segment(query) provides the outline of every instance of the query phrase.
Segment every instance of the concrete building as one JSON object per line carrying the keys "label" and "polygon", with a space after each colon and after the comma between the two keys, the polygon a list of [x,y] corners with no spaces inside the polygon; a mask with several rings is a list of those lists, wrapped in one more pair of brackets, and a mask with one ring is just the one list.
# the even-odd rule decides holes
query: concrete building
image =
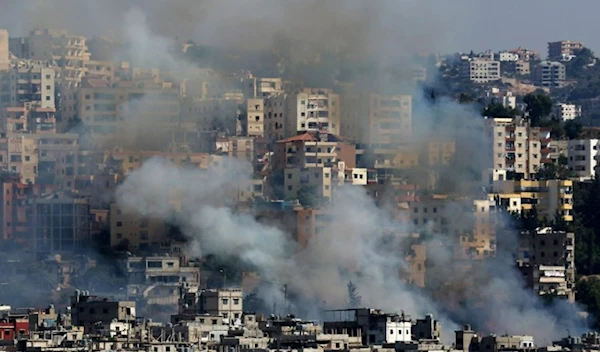
{"label": "concrete building", "polygon": [[503,181],[494,181],[489,198],[494,201],[499,208],[512,212],[520,213],[524,211],[529,211],[535,206],[540,219],[547,219],[551,222],[558,212],[564,221],[569,222],[573,222],[573,181],[569,180],[556,180],[538,181],[522,180],[518,181],[510,180]]}
{"label": "concrete building", "polygon": [[560,41],[554,42],[548,42],[548,59],[551,60],[565,61],[569,60],[574,55],[576,50],[580,50],[584,47],[582,42]]}
{"label": "concrete building", "polygon": [[281,94],[285,92],[284,87],[284,83],[281,78],[265,78],[255,77],[251,75],[247,77],[243,78],[242,83],[244,95],[245,99],[265,99],[271,96]]}
{"label": "concrete building", "polygon": [[463,60],[461,66],[461,77],[474,83],[486,83],[498,80],[501,78],[501,68],[500,61],[480,58],[468,58],[470,59]]}
{"label": "concrete building", "polygon": [[340,97],[331,90],[326,89],[306,88],[299,92],[291,94],[281,94],[272,96],[265,100],[264,106],[265,116],[265,136],[269,140],[273,141],[295,136],[307,132],[316,132],[321,131],[336,134],[340,133],[341,114],[340,111]]}
{"label": "concrete building", "polygon": [[582,109],[580,105],[562,103],[558,103],[553,106],[552,112],[552,116],[556,119],[560,121],[565,121],[572,120],[582,115]]}
{"label": "concrete building", "polygon": [[112,301],[105,298],[90,295],[89,292],[76,290],[75,295],[71,297],[71,314],[72,324],[78,326],[82,326],[87,333],[93,330],[94,326],[97,322],[104,323],[109,323],[113,321],[122,322],[133,324],[136,317],[136,311],[135,302],[131,301]]}
{"label": "concrete building", "polygon": [[80,198],[76,198],[63,194],[56,193],[46,197],[34,199],[30,204],[32,217],[30,225],[34,238],[34,251],[36,255],[41,257],[59,253],[76,251],[78,247],[89,241],[91,228],[90,207],[87,199]]}
{"label": "concrete building", "polygon": [[487,118],[486,129],[491,145],[487,148],[492,154],[489,159],[492,163],[489,167],[498,170],[505,170],[509,173],[527,179],[532,179],[542,165],[546,163],[551,163],[550,155],[551,151],[548,145],[550,142],[550,128],[531,127],[527,120],[516,118]]}
{"label": "concrete building", "polygon": [[9,70],[10,63],[9,40],[9,35],[8,31],[4,29],[0,29],[0,72]]}
{"label": "concrete building", "polygon": [[125,212],[113,202],[110,206],[110,244],[112,248],[122,247],[132,250],[148,250],[153,247],[155,248],[167,241],[167,227],[162,219],[157,219],[147,218],[134,212]]}
{"label": "concrete building", "polygon": [[85,64],[90,58],[90,54],[86,45],[86,38],[82,36],[77,36],[71,35],[62,30],[42,29],[33,29],[27,37],[19,38],[12,38],[9,43],[11,52],[19,58],[43,61],[52,61],[57,63],[60,68],[59,80],[63,86],[72,87],[79,85],[86,72],[86,68]]}
{"label": "concrete building", "polygon": [[503,51],[498,53],[498,61],[503,62],[516,61],[519,59],[519,55],[516,53],[508,51]]}
{"label": "concrete building", "polygon": [[568,140],[568,166],[570,171],[580,180],[588,180],[592,178],[596,175],[596,169],[598,165],[598,157],[600,150],[600,140],[596,139],[587,139],[583,140]]}
{"label": "concrete building", "polygon": [[242,135],[243,129],[243,121],[240,121],[243,106],[242,101],[237,99],[217,98],[196,98],[187,96],[181,100],[181,126],[191,129],[196,129],[200,131],[218,131],[225,132],[230,135]]}
{"label": "concrete building", "polygon": [[243,293],[241,289],[233,288],[229,288],[202,290],[192,287],[183,290],[179,305],[179,314],[204,314],[216,318],[241,319],[243,314]]}
{"label": "concrete building", "polygon": [[566,69],[565,65],[559,62],[555,61],[542,61],[534,67],[533,74],[533,80],[536,85],[540,87],[549,88],[562,88],[565,86],[567,77],[566,74]]}
{"label": "concrete building", "polygon": [[4,78],[7,90],[2,92],[0,104],[4,107],[18,107],[28,103],[32,106],[49,109],[55,109],[55,68],[44,62],[39,62],[31,60],[19,60],[14,66],[10,67],[8,73]]}
{"label": "concrete building", "polygon": [[319,167],[331,167],[336,166],[339,161],[344,162],[346,168],[352,169],[355,168],[356,150],[354,145],[347,140],[343,138],[330,133],[307,133],[281,140],[276,143],[273,158],[273,169],[294,168]]}
{"label": "concrete building", "polygon": [[101,137],[112,138],[119,137],[119,142],[135,141],[140,148],[148,150],[166,149],[170,142],[171,132],[179,126],[180,116],[179,89],[170,83],[153,81],[124,81],[112,83],[98,79],[88,79],[83,82],[78,92],[78,115],[93,134]]}
{"label": "concrete building", "polygon": [[342,110],[343,116],[341,130],[342,135],[360,144],[397,144],[409,142],[412,136],[412,95],[382,95],[371,93],[362,93],[360,94],[347,94],[342,96]]}
{"label": "concrete building", "polygon": [[255,137],[263,137],[264,135],[265,112],[264,111],[264,99],[247,99],[246,106],[242,128],[244,136]]}
{"label": "concrete building", "polygon": [[575,234],[562,231],[556,231],[551,228],[539,228],[534,231],[524,231],[520,233],[517,261],[519,268],[525,276],[528,285],[541,295],[550,294],[555,294],[574,302],[575,296]]}
{"label": "concrete building", "polygon": [[20,174],[21,179],[21,183],[34,183],[38,174],[38,140],[32,138],[28,138],[28,134],[18,133],[0,133],[0,168],[7,171]]}
{"label": "concrete building", "polygon": [[516,109],[516,98],[511,91],[502,91],[497,88],[493,88],[490,90],[485,92],[484,105],[488,105],[492,103],[500,104],[505,107],[511,109]]}

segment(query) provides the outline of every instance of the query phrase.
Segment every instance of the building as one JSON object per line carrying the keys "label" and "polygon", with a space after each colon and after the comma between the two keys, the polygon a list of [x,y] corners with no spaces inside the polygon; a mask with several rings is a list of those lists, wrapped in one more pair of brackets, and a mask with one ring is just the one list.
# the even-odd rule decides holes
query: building
{"label": "building", "polygon": [[271,96],[281,94],[285,92],[284,87],[284,83],[281,78],[265,78],[255,77],[251,75],[247,77],[243,78],[242,83],[244,95],[245,99],[265,99]]}
{"label": "building", "polygon": [[247,99],[245,112],[242,129],[244,136],[255,137],[263,137],[264,135],[265,112],[264,111],[264,99]]}
{"label": "building", "polygon": [[528,179],[532,179],[542,164],[551,163],[550,154],[552,150],[548,147],[550,140],[550,128],[531,127],[528,120],[516,118],[488,118],[486,125],[489,141],[492,145],[487,148],[492,154],[489,159],[492,163],[489,167],[498,170],[505,170],[512,175]]}
{"label": "building", "polygon": [[307,133],[281,140],[276,143],[274,151],[273,164],[273,169],[294,168],[319,167],[331,167],[336,166],[338,162],[343,161],[346,168],[350,169],[355,168],[356,150],[354,145],[347,140],[331,133]]}
{"label": "building", "polygon": [[498,80],[501,78],[501,65],[499,61],[481,58],[470,58],[462,61],[461,70],[461,77],[474,83],[486,83]]}
{"label": "building", "polygon": [[56,193],[44,198],[43,197],[32,200],[30,206],[32,216],[30,224],[34,239],[34,251],[37,256],[45,256],[58,253],[75,251],[80,246],[85,245],[90,238],[91,225],[90,210],[89,204],[87,199],[77,198],[61,193]]}
{"label": "building", "polygon": [[580,180],[588,180],[595,177],[598,164],[598,154],[600,150],[600,140],[596,139],[587,139],[583,140],[568,140],[568,166],[570,171]]}
{"label": "building", "polygon": [[136,315],[136,311],[135,302],[131,301],[113,301],[106,298],[95,296],[91,296],[89,292],[76,290],[75,295],[71,297],[71,316],[72,324],[76,326],[83,326],[86,332],[91,331],[96,323],[109,323],[113,321],[123,322],[131,324],[135,321]]}
{"label": "building", "polygon": [[27,37],[15,38],[11,38],[9,42],[10,51],[19,58],[43,61],[49,61],[56,62],[60,68],[60,83],[66,87],[73,87],[78,86],[87,72],[85,64],[90,58],[90,54],[86,45],[86,37],[71,35],[67,32],[63,30],[41,29],[33,29]]}
{"label": "building", "polygon": [[582,115],[582,109],[580,105],[561,103],[559,103],[554,105],[552,110],[552,114],[554,118],[560,121],[565,121],[572,120]]}
{"label": "building", "polygon": [[516,98],[511,91],[502,91],[497,88],[493,88],[490,90],[485,92],[484,105],[488,105],[492,103],[499,104],[507,108],[512,109],[516,109]]}
{"label": "building", "polygon": [[0,29],[0,71],[6,71],[9,69],[10,63],[9,40],[9,35],[8,31],[4,29]]}
{"label": "building", "polygon": [[185,284],[191,286],[199,286],[200,282],[200,268],[189,266],[183,258],[171,256],[150,256],[148,257],[128,257],[125,262],[125,270],[128,280],[127,292],[129,297],[139,297],[144,299],[147,304],[177,304],[180,296],[180,285]]}
{"label": "building", "polygon": [[518,60],[519,59],[519,55],[516,53],[508,51],[503,51],[498,53],[498,61],[503,62],[508,62],[512,61],[513,62]]}
{"label": "building", "polygon": [[551,88],[562,88],[565,86],[567,77],[566,76],[566,69],[565,65],[559,62],[555,61],[542,61],[534,67],[533,72],[533,80],[536,85],[540,87]]}
{"label": "building", "polygon": [[55,109],[55,69],[46,63],[29,60],[25,60],[16,62],[15,66],[11,67],[7,76],[8,84],[10,88],[10,95],[3,95],[2,106],[23,106],[24,103],[30,103],[31,106],[50,109]]}
{"label": "building", "polygon": [[129,212],[123,211],[116,203],[110,203],[110,244],[112,248],[122,248],[132,250],[148,250],[153,247],[155,248],[166,242],[168,229],[163,220],[144,217],[136,212]]}
{"label": "building", "polygon": [[229,288],[202,290],[198,290],[196,286],[183,289],[179,305],[179,313],[192,315],[205,314],[211,317],[218,318],[241,319],[243,314],[243,293],[241,289],[235,288]]}
{"label": "building", "polygon": [[410,142],[412,135],[412,95],[381,95],[373,93],[361,93],[359,94],[347,94],[342,97],[342,109],[343,117],[341,129],[341,134],[359,144],[397,144]]}
{"label": "building", "polygon": [[0,168],[10,172],[20,174],[21,183],[34,183],[38,174],[38,140],[29,137],[29,135],[21,133],[0,133]]}
{"label": "building", "polygon": [[272,96],[265,100],[264,106],[265,124],[265,136],[268,140],[273,141],[295,136],[303,133],[310,132],[312,133],[320,131],[336,134],[340,133],[341,114],[340,111],[340,97],[331,90],[326,89],[306,88],[299,92],[291,94],[281,94]]}
{"label": "building", "polygon": [[563,231],[556,231],[551,228],[539,228],[533,231],[524,231],[519,234],[519,248],[517,260],[517,264],[524,275],[529,286],[535,290],[539,295],[554,294],[561,296],[573,303],[575,298],[575,234]]}
{"label": "building", "polygon": [[529,211],[535,206],[540,219],[554,220],[556,213],[560,215],[565,222],[573,222],[573,181],[569,180],[554,180],[540,181],[522,180],[518,181],[512,180],[506,180],[502,181],[494,181],[489,197],[492,200],[496,203],[497,207],[510,212],[522,213],[524,211]]}
{"label": "building", "polygon": [[548,60],[554,60],[565,61],[570,60],[577,50],[580,50],[584,47],[582,42],[560,41],[554,42],[548,42]]}

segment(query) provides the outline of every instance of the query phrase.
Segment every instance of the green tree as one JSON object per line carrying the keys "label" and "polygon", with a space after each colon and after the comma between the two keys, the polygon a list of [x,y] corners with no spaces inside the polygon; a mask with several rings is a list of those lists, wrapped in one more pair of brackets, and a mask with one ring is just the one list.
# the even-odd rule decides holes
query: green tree
{"label": "green tree", "polygon": [[565,122],[564,126],[564,130],[566,135],[568,139],[572,140],[573,139],[577,139],[581,133],[583,128],[582,124],[573,120],[570,120]]}
{"label": "green tree", "polygon": [[483,111],[482,110],[482,115],[484,116],[495,117],[512,117],[516,116],[518,113],[517,109],[508,108],[498,103],[492,103],[488,105],[487,105]]}
{"label": "green tree", "polygon": [[576,300],[585,307],[587,312],[591,314],[595,322],[596,328],[600,327],[599,321],[600,315],[600,279],[597,277],[583,277],[577,282],[576,287]]}
{"label": "green tree", "polygon": [[351,281],[347,284],[348,296],[348,308],[360,308],[360,307],[362,303],[362,298],[358,293],[358,291],[356,287],[352,281]]}
{"label": "green tree", "polygon": [[550,97],[544,94],[538,94],[530,93],[523,98],[523,102],[527,105],[526,110],[529,116],[532,126],[539,126],[540,121],[551,113],[552,107],[552,101]]}
{"label": "green tree", "polygon": [[318,194],[316,187],[302,186],[304,187],[300,187],[297,193],[297,198],[302,206],[312,208],[317,207],[321,205],[321,200]]}

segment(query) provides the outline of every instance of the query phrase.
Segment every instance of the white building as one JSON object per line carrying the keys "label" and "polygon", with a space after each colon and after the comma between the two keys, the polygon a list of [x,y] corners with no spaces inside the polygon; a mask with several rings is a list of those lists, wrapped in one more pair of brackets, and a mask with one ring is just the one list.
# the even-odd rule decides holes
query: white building
{"label": "white building", "polygon": [[569,169],[579,178],[583,180],[592,178],[598,170],[595,169],[598,165],[597,155],[600,148],[600,140],[596,139],[587,139],[583,140],[568,140],[568,163]]}
{"label": "white building", "polygon": [[581,115],[581,106],[572,104],[559,103],[554,105],[552,115],[557,119],[561,121],[573,120]]}
{"label": "white building", "polygon": [[471,81],[475,83],[485,83],[498,80],[501,78],[500,67],[500,61],[489,60],[485,59],[477,58],[471,58],[473,59],[464,60],[462,63],[462,77]]}
{"label": "white building", "polygon": [[503,92],[497,88],[493,88],[486,92],[485,103],[487,105],[491,103],[496,103],[500,104],[505,107],[515,109],[517,101],[515,97],[512,92],[508,91]]}
{"label": "white building", "polygon": [[504,52],[499,52],[498,55],[498,60],[502,62],[517,62],[515,61],[519,60],[519,55],[516,53],[506,51]]}

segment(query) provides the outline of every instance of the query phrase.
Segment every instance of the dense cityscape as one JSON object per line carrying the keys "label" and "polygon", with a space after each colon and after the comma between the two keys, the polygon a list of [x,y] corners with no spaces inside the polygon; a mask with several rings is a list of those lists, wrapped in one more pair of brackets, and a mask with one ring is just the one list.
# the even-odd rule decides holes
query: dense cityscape
{"label": "dense cityscape", "polygon": [[[410,1],[306,1],[245,4],[180,0],[171,2],[67,0],[9,2],[0,5],[0,29],[0,303],[0,350],[17,352],[134,351],[159,352],[325,351],[398,352],[600,351],[600,179],[600,60],[581,38],[546,38],[545,52],[524,47],[513,37],[514,47],[472,51],[467,40],[453,51],[425,35],[434,19],[415,24]],[[187,37],[172,35],[171,26],[186,30]],[[88,10],[99,21],[85,24]]]}

